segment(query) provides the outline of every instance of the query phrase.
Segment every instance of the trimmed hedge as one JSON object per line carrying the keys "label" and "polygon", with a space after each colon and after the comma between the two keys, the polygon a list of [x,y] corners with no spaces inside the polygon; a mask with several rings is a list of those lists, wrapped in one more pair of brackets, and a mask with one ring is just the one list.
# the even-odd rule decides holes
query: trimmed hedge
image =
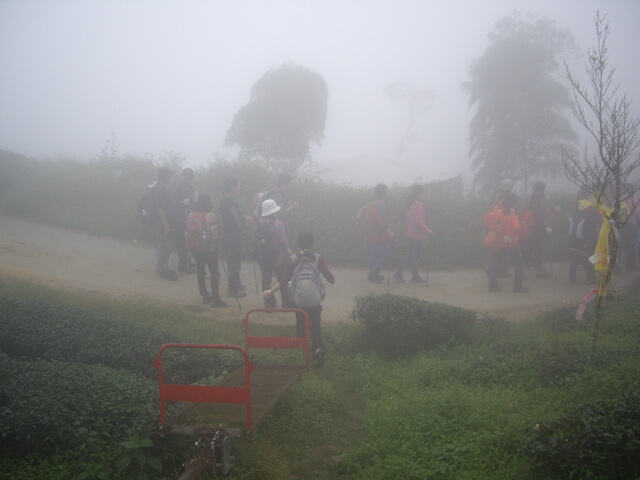
{"label": "trimmed hedge", "polygon": [[439,345],[451,343],[469,343],[472,339],[472,331],[477,317],[475,312],[436,302],[429,302],[415,298],[391,294],[369,295],[356,298],[355,306],[349,317],[365,326],[367,338],[374,348],[394,358],[433,348]]}
{"label": "trimmed hedge", "polygon": [[45,452],[60,449],[81,448],[91,441],[109,438],[124,441],[132,432],[156,428],[158,420],[157,385],[154,381],[130,373],[104,366],[52,361],[28,361],[12,359],[0,352],[0,446],[17,454],[39,451]]}
{"label": "trimmed hedge", "polygon": [[[18,300],[0,295],[0,350],[10,356],[20,358],[64,361],[107,366],[126,370],[149,379],[158,378],[153,363],[160,346],[166,343],[180,342],[179,340],[159,331],[96,312],[61,304],[29,300]],[[233,367],[229,362],[240,361],[216,352],[186,352],[173,349],[165,353],[164,358],[169,370],[168,381],[189,383]]]}
{"label": "trimmed hedge", "polygon": [[524,453],[536,468],[549,474],[552,478],[605,479],[640,478],[640,384],[636,384],[631,391],[616,398],[594,403],[589,403],[570,409],[557,420],[551,423],[535,425],[527,434]]}

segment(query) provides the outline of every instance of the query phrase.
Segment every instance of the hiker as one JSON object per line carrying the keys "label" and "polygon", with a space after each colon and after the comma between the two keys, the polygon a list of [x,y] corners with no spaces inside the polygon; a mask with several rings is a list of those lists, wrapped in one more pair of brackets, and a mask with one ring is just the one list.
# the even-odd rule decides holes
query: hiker
{"label": "hiker", "polygon": [[[311,323],[312,350],[315,356],[315,364],[319,367],[324,364],[325,349],[321,332],[321,313],[324,300],[324,289],[320,277],[320,273],[331,284],[335,284],[335,278],[329,269],[321,254],[310,252],[315,240],[311,232],[301,232],[298,237],[298,246],[300,250],[295,254],[288,257],[284,274],[273,287],[265,290],[262,294],[265,300],[272,297],[274,292],[282,289],[282,285],[285,285],[284,291],[291,287],[293,291],[293,306],[306,312]],[[311,284],[318,288],[306,288],[298,295],[296,291],[298,277],[314,277]],[[302,313],[296,311],[296,333],[297,337],[303,337],[305,332],[305,319]],[[308,270],[302,270],[303,262],[307,262]],[[307,295],[315,298],[307,303],[306,299]],[[296,302],[295,298],[306,305],[300,305]],[[304,306],[309,304],[313,306]]]}
{"label": "hiker", "polygon": [[[200,193],[188,218],[187,223],[186,245],[194,258],[198,286],[200,294],[203,298],[203,304],[208,304],[215,308],[224,307],[228,304],[219,297],[219,279],[220,275],[218,261],[218,238],[216,222],[216,218],[212,211],[213,207],[209,194]],[[210,294],[207,290],[205,279],[207,267],[210,274]]]}
{"label": "hiker", "polygon": [[171,252],[172,230],[168,218],[168,213],[170,206],[170,201],[168,189],[173,173],[168,167],[162,167],[158,169],[157,180],[151,188],[151,205],[156,209],[158,220],[155,224],[155,236],[156,258],[157,263],[156,270],[156,274],[161,278],[173,281],[178,279],[176,272],[169,269],[168,262]]}
{"label": "hiker", "polygon": [[514,264],[514,272],[513,293],[523,293],[529,290],[522,285],[524,266],[522,254],[518,245],[519,235],[519,223],[515,208],[518,198],[514,193],[508,193],[502,201],[503,209],[493,211],[484,216],[485,221],[488,226],[497,230],[497,236],[501,243],[500,249],[494,251],[491,260],[489,271],[489,291],[493,292],[501,290],[497,281],[498,271],[500,266],[504,265],[507,258],[510,257]]}
{"label": "hiker", "polygon": [[[573,204],[569,221],[569,238],[568,247],[570,260],[569,283],[572,286],[577,285],[577,270],[580,263],[584,264],[586,272],[585,284],[590,284],[594,279],[594,270],[593,265],[588,259],[595,251],[598,232],[598,225],[601,223],[599,211],[592,205],[590,200],[591,196],[590,192],[584,188],[580,188]],[[585,208],[580,206],[580,201],[587,201],[590,205]]]}
{"label": "hiker", "polygon": [[237,200],[240,189],[237,178],[226,178],[223,185],[224,193],[223,198],[219,201],[222,246],[227,261],[228,273],[228,284],[227,297],[241,298],[246,296],[246,287],[241,284],[240,275],[242,259],[242,238],[243,232],[248,231],[253,225],[253,219],[250,217],[241,213]]}
{"label": "hiker", "polygon": [[262,203],[269,198],[275,200],[276,204],[282,208],[280,215],[281,221],[290,213],[299,206],[298,200],[291,202],[288,197],[288,191],[293,180],[290,174],[281,174],[278,176],[276,188],[273,189],[261,194],[258,194],[254,200],[254,213],[257,219],[261,218],[262,209]]}
{"label": "hiker", "polygon": [[[275,275],[278,280],[282,278],[287,265],[286,261],[290,253],[284,224],[279,217],[282,208],[272,199],[263,200],[261,208],[261,217],[258,222],[254,236],[254,256],[260,267],[261,275],[262,291],[270,289],[272,275]],[[291,302],[287,289],[281,289],[282,308],[290,308]],[[274,295],[264,299],[264,307],[269,308],[276,308],[277,303]]]}
{"label": "hiker", "polygon": [[489,213],[503,208],[503,201],[506,196],[512,191],[514,184],[514,180],[506,178],[501,181],[496,194],[491,200],[487,214]]}
{"label": "hiker", "polygon": [[378,184],[373,190],[374,200],[369,209],[369,220],[371,235],[369,246],[370,250],[369,261],[369,269],[368,280],[375,283],[381,284],[384,280],[384,276],[379,273],[388,266],[391,257],[392,249],[392,239],[396,236],[391,228],[391,220],[387,203],[387,186],[383,184]]}
{"label": "hiker", "polygon": [[[508,194],[512,191],[515,182],[509,178],[504,178],[501,182],[495,195],[490,201],[487,213],[502,209],[503,207],[503,201]],[[503,278],[510,277],[511,273],[503,265],[499,265],[498,272],[498,277]],[[489,267],[486,271],[487,277],[489,274]]]}
{"label": "hiker", "polygon": [[178,271],[185,273],[193,273],[188,262],[188,254],[186,246],[185,239],[187,217],[194,207],[196,193],[193,184],[194,170],[190,168],[183,168],[181,175],[181,180],[173,185],[170,190],[170,195],[171,207],[169,219],[174,234],[174,238],[178,259]]}
{"label": "hiker", "polygon": [[407,199],[406,206],[405,234],[409,242],[409,251],[402,261],[393,275],[394,279],[400,283],[404,283],[403,273],[406,268],[410,267],[412,274],[411,283],[425,283],[424,279],[419,276],[419,265],[425,240],[432,232],[425,222],[424,217],[424,209],[423,204],[420,200],[424,192],[424,187],[420,185],[414,185]]}
{"label": "hiker", "polygon": [[521,224],[521,234],[523,254],[526,264],[529,264],[536,269],[536,278],[541,279],[545,279],[549,277],[549,273],[544,270],[542,259],[542,252],[546,238],[551,232],[551,228],[545,226],[545,222],[547,217],[560,210],[558,206],[555,210],[549,207],[545,195],[546,186],[544,182],[540,181],[535,181],[532,187],[532,193],[527,197],[522,215],[520,219]]}

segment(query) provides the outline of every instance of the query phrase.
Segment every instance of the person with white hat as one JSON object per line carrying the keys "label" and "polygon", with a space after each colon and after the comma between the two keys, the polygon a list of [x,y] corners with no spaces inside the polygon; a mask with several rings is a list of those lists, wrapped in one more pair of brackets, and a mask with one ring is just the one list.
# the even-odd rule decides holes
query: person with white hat
{"label": "person with white hat", "polygon": [[[272,274],[280,281],[284,276],[290,251],[284,224],[279,217],[282,209],[273,199],[267,199],[262,202],[261,213],[256,229],[253,246],[254,256],[260,267],[261,273],[262,291],[270,289]],[[287,288],[281,289],[282,308],[288,308],[292,306]],[[276,308],[277,303],[274,295],[264,299],[265,308]]]}

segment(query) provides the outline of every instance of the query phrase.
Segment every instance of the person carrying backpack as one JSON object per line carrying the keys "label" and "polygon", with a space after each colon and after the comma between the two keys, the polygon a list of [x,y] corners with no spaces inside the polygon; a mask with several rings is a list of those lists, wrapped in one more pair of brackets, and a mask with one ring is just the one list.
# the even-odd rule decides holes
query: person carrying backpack
{"label": "person carrying backpack", "polygon": [[[193,255],[196,267],[196,274],[199,292],[203,299],[203,304],[208,304],[215,308],[228,306],[219,296],[219,279],[220,275],[218,261],[218,237],[215,216],[212,212],[212,200],[208,194],[201,193],[196,200],[193,211],[189,214],[186,224],[186,246],[189,252]],[[205,280],[206,268],[210,271],[210,282],[211,294],[207,290]]]}
{"label": "person carrying backpack", "polygon": [[155,232],[156,262],[156,274],[161,278],[173,281],[178,279],[177,273],[169,269],[168,262],[171,252],[171,243],[172,229],[169,220],[170,199],[169,194],[169,186],[173,173],[168,167],[162,167],[158,169],[157,180],[150,189],[150,209],[154,209],[157,219],[154,224]]}
{"label": "person carrying backpack", "polygon": [[[321,313],[324,300],[324,286],[321,281],[320,274],[331,284],[335,284],[335,278],[329,269],[324,259],[320,254],[314,253],[310,250],[314,243],[314,238],[312,232],[301,232],[298,237],[298,246],[300,250],[295,254],[287,258],[285,271],[283,275],[273,287],[264,290],[262,295],[265,300],[272,298],[274,292],[278,290],[290,290],[294,308],[305,310],[311,323],[312,351],[314,352],[316,366],[322,366],[324,362],[325,350],[321,332]],[[302,313],[296,312],[296,334],[299,338],[304,336],[305,328],[305,319]]]}
{"label": "person carrying backpack", "polygon": [[[283,277],[287,265],[286,261],[290,252],[284,224],[278,215],[282,209],[273,199],[267,199],[261,205],[261,217],[256,226],[253,244],[253,254],[256,261],[260,265],[262,287],[263,291],[270,288],[272,275],[279,279]],[[287,289],[281,289],[282,308],[289,308],[291,304]],[[269,308],[276,308],[276,298],[271,296],[264,299],[264,307]]]}
{"label": "person carrying backpack", "polygon": [[510,256],[514,264],[514,274],[513,293],[524,293],[529,290],[522,285],[524,269],[524,261],[518,244],[519,238],[519,221],[515,209],[518,199],[515,194],[509,193],[503,201],[503,209],[493,211],[484,216],[484,220],[489,227],[497,228],[498,237],[502,242],[502,246],[493,248],[491,263],[489,269],[489,291],[494,292],[500,290],[497,280],[499,268],[504,265],[504,261],[506,257]]}

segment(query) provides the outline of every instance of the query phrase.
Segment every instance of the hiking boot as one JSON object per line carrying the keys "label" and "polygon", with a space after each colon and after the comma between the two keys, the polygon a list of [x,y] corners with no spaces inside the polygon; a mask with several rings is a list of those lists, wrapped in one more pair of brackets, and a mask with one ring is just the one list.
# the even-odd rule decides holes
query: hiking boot
{"label": "hiking boot", "polygon": [[227,297],[236,298],[241,298],[246,297],[246,293],[243,291],[240,291],[236,292],[227,292]]}
{"label": "hiking boot", "polygon": [[177,281],[178,277],[175,271],[169,270],[170,271],[162,272],[157,272],[157,276],[164,279],[172,281]]}
{"label": "hiking boot", "polygon": [[393,277],[398,283],[404,283],[404,278],[403,280],[402,276],[397,273],[395,273],[394,272]]}
{"label": "hiking boot", "polygon": [[419,284],[426,283],[426,280],[420,277],[411,280],[411,283],[414,284]]}
{"label": "hiking boot", "polygon": [[536,273],[536,278],[539,279],[545,279],[550,277],[549,273],[545,271],[540,272]]}
{"label": "hiking boot", "polygon": [[315,354],[315,363],[316,367],[320,367],[323,366],[324,362],[324,350],[320,349],[316,349]]}
{"label": "hiking boot", "polygon": [[524,293],[528,292],[528,288],[525,287],[521,285],[517,286],[514,286],[513,291],[513,293]]}
{"label": "hiking boot", "polygon": [[501,289],[498,284],[489,284],[489,292],[493,292],[500,291]]}
{"label": "hiking boot", "polygon": [[226,307],[227,305],[227,303],[220,298],[212,298],[210,302],[209,302],[212,307],[215,308],[219,308]]}
{"label": "hiking boot", "polygon": [[205,304],[210,304],[212,297],[209,295],[205,295],[204,297],[203,295],[203,299],[202,303]]}

